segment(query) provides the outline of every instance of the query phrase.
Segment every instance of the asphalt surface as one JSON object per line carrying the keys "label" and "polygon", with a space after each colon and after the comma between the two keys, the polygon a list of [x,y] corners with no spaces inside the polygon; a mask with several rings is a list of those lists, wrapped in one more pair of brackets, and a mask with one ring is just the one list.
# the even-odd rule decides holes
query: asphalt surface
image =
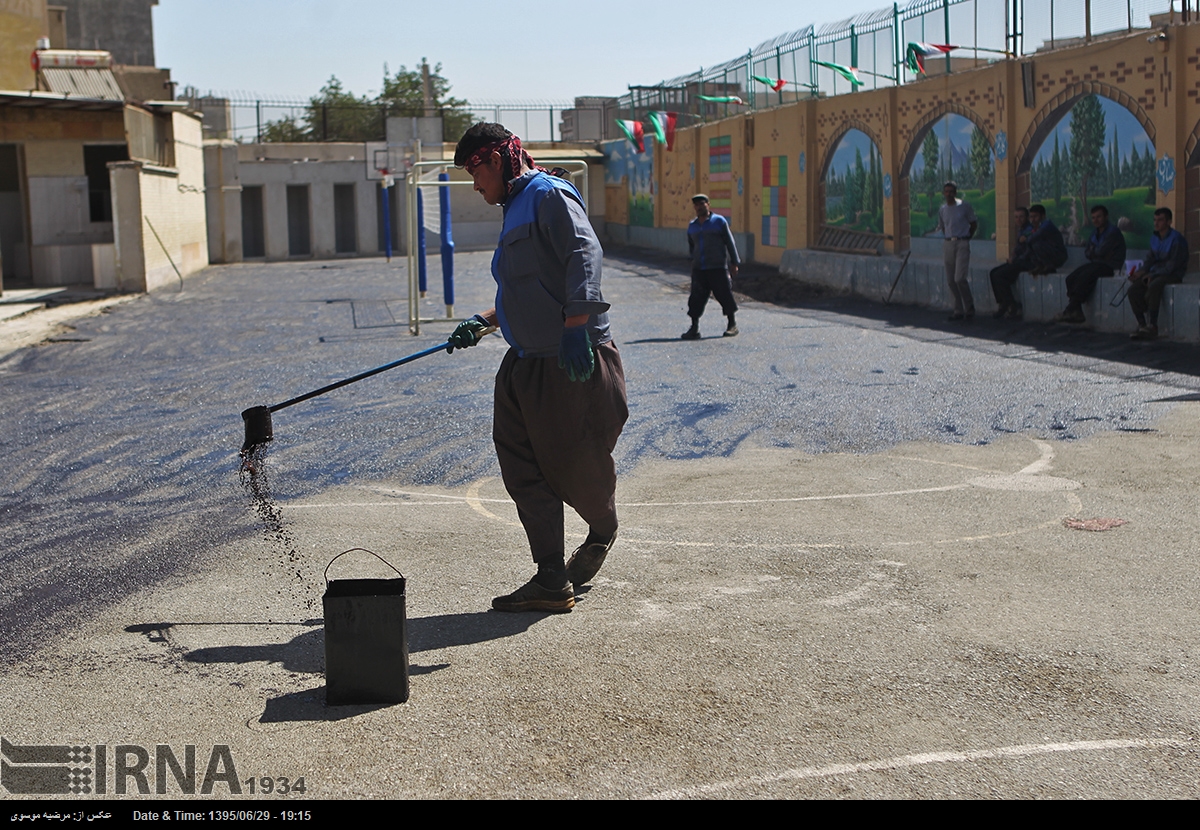
{"label": "asphalt surface", "polygon": [[[493,614],[489,599],[527,580],[532,567],[490,447],[490,380],[506,347],[497,336],[466,352],[439,354],[276,413],[266,472],[285,521],[282,535],[265,530],[238,479],[242,408],[274,403],[437,343],[454,324],[426,323],[419,338],[406,332],[403,262],[356,260],[214,267],[172,289],[116,305],[0,358],[3,566],[10,589],[0,597],[1,732],[13,742],[227,744],[252,774],[306,777],[310,797],[1189,797],[1199,779],[1195,552],[1200,352],[1194,344],[1146,343],[1060,327],[983,322],[954,327],[932,312],[818,295],[759,268],[744,275],[739,338],[722,338],[720,310],[712,303],[699,342],[684,342],[687,273],[683,262],[626,250],[607,257],[604,286],[628,379],[631,417],[617,450],[622,540],[572,615]],[[394,707],[325,707],[320,574],[334,554],[357,545],[382,553],[408,575],[413,699]],[[487,253],[458,256],[458,311],[464,316],[493,304]],[[1063,519],[1101,517],[1128,522],[1105,532],[1070,530]],[[435,289],[423,304],[430,316],[443,311]]]}

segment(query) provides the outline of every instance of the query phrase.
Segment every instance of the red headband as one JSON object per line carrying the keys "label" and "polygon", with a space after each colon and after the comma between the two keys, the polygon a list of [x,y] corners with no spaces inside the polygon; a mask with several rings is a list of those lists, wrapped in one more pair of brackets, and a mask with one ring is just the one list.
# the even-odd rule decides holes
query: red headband
{"label": "red headband", "polygon": [[519,137],[512,134],[509,138],[496,141],[479,148],[464,164],[465,170],[470,174],[488,159],[493,152],[498,152],[504,160],[506,156],[511,166],[511,171],[514,176],[519,168],[520,161],[532,169],[541,169],[534,162],[528,152],[523,149]]}

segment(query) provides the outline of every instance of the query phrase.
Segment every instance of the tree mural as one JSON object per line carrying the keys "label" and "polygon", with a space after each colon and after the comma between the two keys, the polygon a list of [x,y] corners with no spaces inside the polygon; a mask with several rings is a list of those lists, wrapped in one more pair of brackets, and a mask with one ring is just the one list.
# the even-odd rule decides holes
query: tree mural
{"label": "tree mural", "polygon": [[825,223],[832,225],[844,226],[859,230],[877,233],[883,233],[882,165],[877,147],[868,135],[857,129],[852,129],[845,134],[833,151],[826,176]]}
{"label": "tree mural", "polygon": [[958,114],[947,113],[931,125],[909,170],[910,232],[912,236],[934,235],[944,182],[952,180],[958,184],[960,198],[972,204],[979,221],[977,238],[988,239],[995,233],[995,157],[987,135],[968,119]]}
{"label": "tree mural", "polygon": [[1115,101],[1095,94],[1080,98],[1054,127],[1052,133],[1036,151],[1030,170],[1031,202],[1045,204],[1050,219],[1061,229],[1069,245],[1083,245],[1090,233],[1089,212],[1093,205],[1102,202],[1126,235],[1130,247],[1145,247],[1153,228],[1155,152],[1153,144],[1134,115]]}
{"label": "tree mural", "polygon": [[1070,149],[1074,172],[1079,182],[1079,192],[1082,203],[1082,216],[1088,216],[1088,182],[1098,170],[1103,161],[1102,151],[1104,147],[1106,134],[1106,125],[1103,111],[1095,95],[1089,95],[1079,100],[1071,110],[1073,122]]}

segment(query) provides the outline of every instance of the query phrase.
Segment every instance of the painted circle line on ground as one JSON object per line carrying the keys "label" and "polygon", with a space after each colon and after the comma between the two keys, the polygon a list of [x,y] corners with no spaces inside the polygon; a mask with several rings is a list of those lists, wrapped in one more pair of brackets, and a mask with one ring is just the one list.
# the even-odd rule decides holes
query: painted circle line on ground
{"label": "painted circle line on ground", "polygon": [[649,795],[650,799],[687,799],[745,788],[789,781],[796,781],[862,773],[904,769],[932,764],[958,763],[1065,753],[1129,749],[1178,748],[1194,748],[1195,743],[1174,739],[1118,739],[1018,745],[981,750],[957,752],[951,751],[933,752],[901,756],[872,762],[835,764],[819,767],[807,767],[795,768],[771,775],[745,777],[693,787],[663,791]]}

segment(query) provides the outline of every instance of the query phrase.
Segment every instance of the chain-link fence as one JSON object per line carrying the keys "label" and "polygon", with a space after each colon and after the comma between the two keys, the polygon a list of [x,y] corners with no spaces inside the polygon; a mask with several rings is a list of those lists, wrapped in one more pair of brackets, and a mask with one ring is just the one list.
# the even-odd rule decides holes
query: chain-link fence
{"label": "chain-link fence", "polygon": [[[185,95],[193,108],[204,114],[205,138],[228,138],[243,143],[352,141],[386,141],[386,126],[389,118],[425,116],[425,111],[382,104],[347,104],[322,102],[318,100],[269,98],[237,93],[231,95]],[[436,110],[435,114],[443,120],[443,140],[455,142],[469,125],[481,120],[502,122],[527,141],[551,141],[562,139],[563,111],[576,109],[572,103],[547,100],[473,102],[461,108]]]}
{"label": "chain-link fence", "polygon": [[[1174,13],[1176,20],[1196,19],[1200,0],[911,0],[906,4],[898,4],[837,22],[793,31],[762,43],[738,57],[652,86],[631,86],[628,93],[618,99],[619,117],[641,120],[652,110],[679,111],[681,125],[784,104],[807,97],[834,95],[909,82],[923,75],[959,71],[981,64],[1150,26],[1152,16]],[[934,50],[934,56],[924,56],[920,74],[908,65],[909,44],[954,47],[948,51]]]}

